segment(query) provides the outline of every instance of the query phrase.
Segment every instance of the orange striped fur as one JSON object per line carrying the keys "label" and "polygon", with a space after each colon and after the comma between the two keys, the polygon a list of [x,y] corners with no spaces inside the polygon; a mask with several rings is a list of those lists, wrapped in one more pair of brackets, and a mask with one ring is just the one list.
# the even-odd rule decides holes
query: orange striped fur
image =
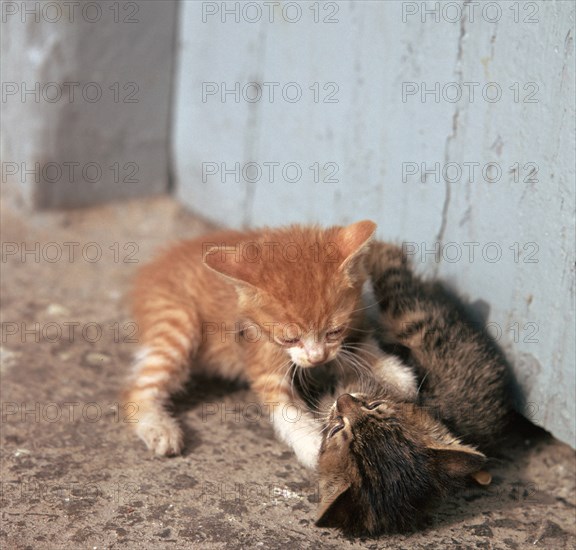
{"label": "orange striped fur", "polygon": [[[366,345],[365,362],[379,360],[378,350],[369,339],[363,323],[362,286],[366,279],[366,259],[376,226],[372,221],[364,221],[345,227],[293,226],[244,232],[226,231],[179,243],[142,268],[136,278],[132,296],[133,314],[139,328],[141,348],[124,394],[124,401],[137,404],[135,429],[148,448],[160,455],[180,454],[184,444],[181,429],[166,408],[172,395],[182,390],[191,373],[201,373],[248,381],[264,403],[295,403],[290,373],[293,364],[304,369],[337,361],[343,342],[353,340],[356,349]],[[274,421],[277,434],[292,447],[303,464],[314,468],[320,444],[319,424],[305,413],[297,423],[287,423],[280,414]],[[413,385],[413,379],[400,373],[400,384]]]}

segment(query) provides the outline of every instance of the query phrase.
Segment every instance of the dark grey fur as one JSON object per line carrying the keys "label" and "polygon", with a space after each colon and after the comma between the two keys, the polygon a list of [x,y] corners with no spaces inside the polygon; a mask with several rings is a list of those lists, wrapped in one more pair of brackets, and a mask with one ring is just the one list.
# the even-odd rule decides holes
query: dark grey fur
{"label": "dark grey fur", "polygon": [[380,380],[350,374],[342,378],[333,393],[324,398],[325,407],[332,402],[320,453],[319,468],[321,505],[317,526],[340,527],[347,534],[371,534],[407,530],[416,526],[424,511],[436,497],[442,497],[463,484],[469,475],[481,470],[486,458],[475,446],[485,450],[494,446],[506,425],[510,413],[509,376],[506,361],[487,335],[469,318],[461,304],[437,282],[426,282],[413,273],[399,248],[380,242],[377,260],[372,268],[374,288],[380,307],[381,337],[386,346],[393,348],[414,366],[422,382],[416,403],[404,402],[381,385]]}

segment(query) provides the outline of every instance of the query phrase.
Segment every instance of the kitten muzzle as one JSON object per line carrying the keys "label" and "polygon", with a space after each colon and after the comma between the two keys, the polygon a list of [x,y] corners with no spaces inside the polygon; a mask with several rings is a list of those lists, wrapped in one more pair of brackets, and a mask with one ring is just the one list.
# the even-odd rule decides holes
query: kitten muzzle
{"label": "kitten muzzle", "polygon": [[304,349],[308,362],[312,365],[317,365],[326,362],[328,356],[328,352],[325,346],[314,342],[310,343],[308,342],[304,342]]}
{"label": "kitten muzzle", "polygon": [[360,401],[356,398],[349,394],[344,394],[339,396],[336,402],[336,410],[340,413],[347,414],[356,411],[360,406]]}

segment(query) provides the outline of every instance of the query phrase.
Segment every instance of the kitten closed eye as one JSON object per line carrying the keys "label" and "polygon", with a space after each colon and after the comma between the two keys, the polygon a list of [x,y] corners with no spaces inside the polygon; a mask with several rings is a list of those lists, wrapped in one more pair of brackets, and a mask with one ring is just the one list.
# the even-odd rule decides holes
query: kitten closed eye
{"label": "kitten closed eye", "polygon": [[343,429],[345,425],[343,420],[342,417],[338,417],[339,423],[336,425],[330,430],[328,434],[328,438],[332,438],[335,434]]}
{"label": "kitten closed eye", "polygon": [[334,329],[326,333],[326,340],[329,341],[334,341],[338,340],[341,335],[342,335],[344,331],[344,327],[340,327],[336,329]]}
{"label": "kitten closed eye", "polygon": [[276,340],[280,345],[287,346],[293,346],[297,345],[300,341],[300,338],[285,339],[281,338],[276,338]]}

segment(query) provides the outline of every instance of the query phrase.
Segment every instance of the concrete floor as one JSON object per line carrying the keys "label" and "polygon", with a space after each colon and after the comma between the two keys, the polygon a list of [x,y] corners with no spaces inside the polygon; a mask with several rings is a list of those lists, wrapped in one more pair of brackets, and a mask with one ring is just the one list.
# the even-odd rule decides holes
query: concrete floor
{"label": "concrete floor", "polygon": [[[425,531],[409,535],[351,540],[313,525],[317,498],[314,476],[296,463],[288,449],[274,439],[268,420],[254,418],[254,396],[249,390],[211,381],[196,381],[188,395],[177,403],[177,414],[185,424],[188,443],[184,456],[167,459],[153,458],[127,428],[129,411],[117,410],[117,393],[137,340],[122,297],[136,268],[160,245],[179,237],[198,235],[209,227],[186,213],[167,197],[91,209],[25,217],[5,205],[2,214],[3,247],[2,270],[2,444],[1,448],[2,504],[0,538],[1,549],[310,548],[392,548],[396,549],[491,548],[575,548],[575,453],[540,430],[521,425],[493,462],[494,483],[487,489],[472,487],[437,508]],[[29,248],[32,252],[22,258],[22,242]]]}

